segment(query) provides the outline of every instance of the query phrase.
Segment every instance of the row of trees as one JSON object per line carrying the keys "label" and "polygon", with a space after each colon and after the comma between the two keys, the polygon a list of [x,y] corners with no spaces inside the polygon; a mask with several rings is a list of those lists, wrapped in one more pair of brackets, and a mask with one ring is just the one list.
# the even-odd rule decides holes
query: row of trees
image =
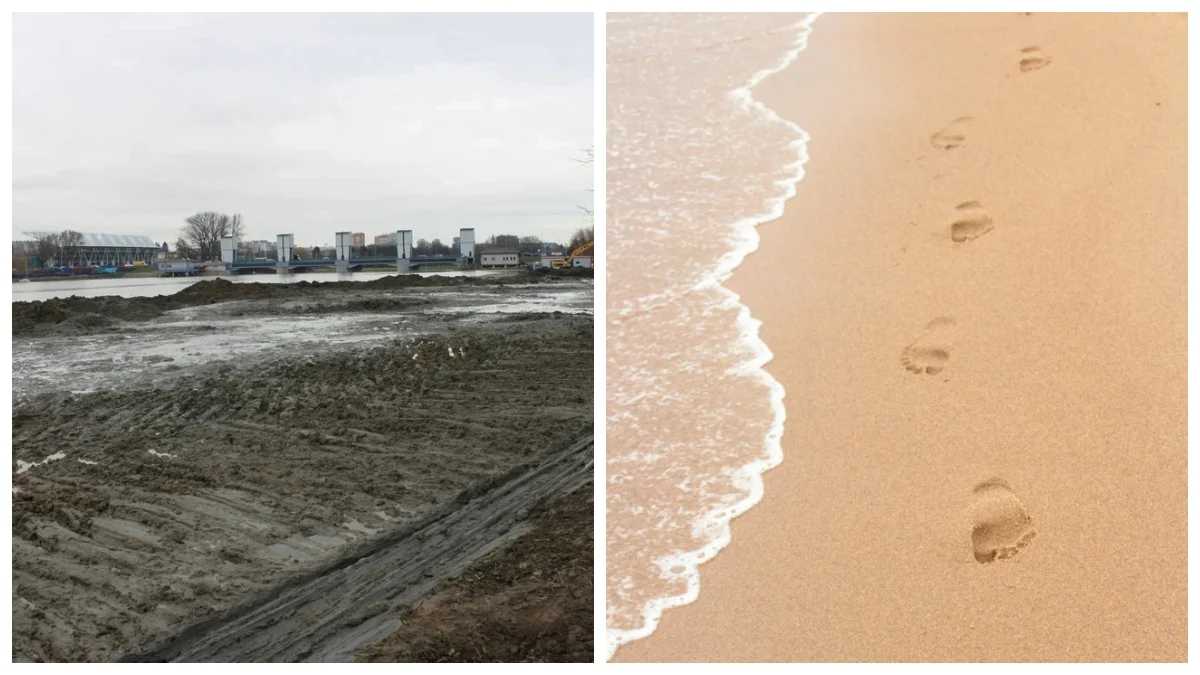
{"label": "row of trees", "polygon": [[413,254],[425,256],[450,255],[457,255],[457,251],[452,246],[444,244],[439,239],[435,238],[431,242],[424,239],[418,239],[413,245]]}
{"label": "row of trees", "polygon": [[538,236],[522,236],[503,234],[501,235],[493,235],[487,240],[479,244],[488,248],[496,248],[516,250],[523,254],[535,254],[540,252],[544,243]]}
{"label": "row of trees", "polygon": [[567,254],[586,243],[594,241],[594,226],[590,225],[586,227],[577,229],[573,234],[567,246]]}

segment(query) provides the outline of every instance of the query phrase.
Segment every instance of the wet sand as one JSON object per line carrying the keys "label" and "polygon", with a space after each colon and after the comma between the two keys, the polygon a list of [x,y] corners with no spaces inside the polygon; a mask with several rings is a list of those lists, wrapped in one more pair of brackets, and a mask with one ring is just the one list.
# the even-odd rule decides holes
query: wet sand
{"label": "wet sand", "polygon": [[702,568],[699,601],[665,613],[656,634],[620,648],[614,660],[989,661],[1177,661],[1187,659],[1187,267],[1186,19],[1185,15],[1007,15],[824,15],[796,63],[758,86],[754,96],[810,133],[808,172],[782,218],[759,228],[763,243],[727,283],[764,323],[761,336],[776,356],[766,368],[787,390],[783,464],[765,475],[765,500],[732,523],[732,544]]}

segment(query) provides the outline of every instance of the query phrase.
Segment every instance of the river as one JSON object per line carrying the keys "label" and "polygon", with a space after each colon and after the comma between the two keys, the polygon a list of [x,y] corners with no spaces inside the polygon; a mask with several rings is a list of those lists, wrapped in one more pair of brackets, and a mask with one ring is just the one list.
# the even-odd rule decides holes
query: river
{"label": "river", "polygon": [[[201,280],[220,278],[237,283],[292,283],[302,281],[322,282],[331,281],[370,281],[392,275],[396,272],[358,272],[345,274],[327,273],[293,274],[282,274],[212,275],[199,277],[169,277],[147,276],[104,278],[83,277],[49,281],[13,282],[12,287],[12,301],[31,301],[73,296],[90,297],[113,295],[128,297],[144,297],[173,294]],[[485,271],[481,270],[451,271],[416,273],[422,276],[480,276],[508,272],[512,270]]]}

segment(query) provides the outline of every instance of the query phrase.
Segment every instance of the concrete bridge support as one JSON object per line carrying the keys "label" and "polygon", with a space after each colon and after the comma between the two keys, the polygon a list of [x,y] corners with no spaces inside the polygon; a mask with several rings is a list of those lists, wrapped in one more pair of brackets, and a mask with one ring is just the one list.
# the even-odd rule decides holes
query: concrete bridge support
{"label": "concrete bridge support", "polygon": [[293,238],[293,234],[279,234],[277,237],[277,243],[276,250],[277,254],[276,263],[276,271],[280,274],[287,274],[289,270],[288,262],[292,259],[294,253]]}
{"label": "concrete bridge support", "polygon": [[236,259],[236,255],[238,247],[238,238],[231,236],[221,237],[221,260],[225,265],[225,274],[230,275],[234,274],[233,265]]}
{"label": "concrete bridge support", "polygon": [[395,233],[395,237],[397,246],[397,256],[396,265],[398,273],[407,273],[411,270],[411,265],[413,241],[413,234],[412,230],[400,230]]}
{"label": "concrete bridge support", "polygon": [[474,266],[475,258],[475,253],[474,228],[462,228],[460,231],[460,262],[469,267]]}
{"label": "concrete bridge support", "polygon": [[339,232],[335,234],[335,260],[336,272],[339,274],[345,274],[350,272],[350,262],[352,255],[352,233],[348,232]]}

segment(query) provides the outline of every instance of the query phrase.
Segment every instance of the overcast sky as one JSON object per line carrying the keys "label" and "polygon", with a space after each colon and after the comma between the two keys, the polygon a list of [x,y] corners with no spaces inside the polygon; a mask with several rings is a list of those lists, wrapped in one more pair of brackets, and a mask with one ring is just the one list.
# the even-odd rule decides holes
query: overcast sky
{"label": "overcast sky", "polygon": [[593,141],[592,14],[477,14],[166,14],[116,15],[18,14],[13,17],[13,231],[56,229],[144,235],[174,243],[184,217],[203,210],[244,214],[250,239],[273,239],[278,233],[294,232],[297,245],[333,244],[335,231],[365,232],[368,236],[411,228],[415,238],[451,240],[461,227],[475,227],[477,241],[493,234],[531,234],[563,242],[583,223],[577,204],[592,206],[592,171],[574,162]]}

